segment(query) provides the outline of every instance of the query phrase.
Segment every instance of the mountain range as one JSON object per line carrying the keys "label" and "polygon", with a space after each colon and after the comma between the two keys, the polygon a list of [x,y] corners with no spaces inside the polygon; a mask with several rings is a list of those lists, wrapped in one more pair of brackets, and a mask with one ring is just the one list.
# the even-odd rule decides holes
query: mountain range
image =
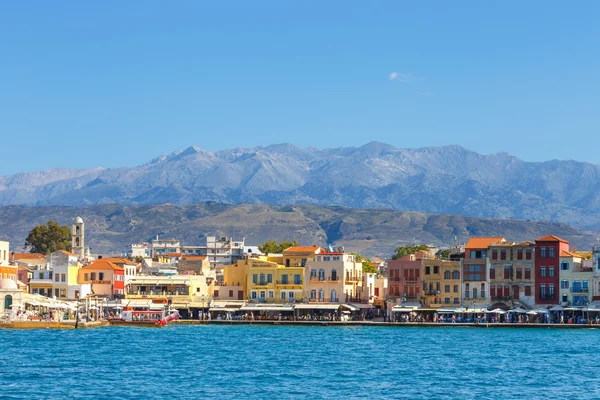
{"label": "mountain range", "polygon": [[545,220],[568,223],[583,228],[597,227],[600,222],[600,167],[590,163],[570,161],[527,162],[505,153],[482,155],[457,145],[414,149],[400,149],[384,143],[372,142],[360,147],[344,147],[331,149],[301,148],[288,144],[210,152],[194,146],[158,157],[143,165],[129,168],[58,169],[0,177],[0,205],[53,206],[78,206],[108,204],[141,205],[164,204],[187,205],[208,201],[231,204],[258,203],[278,205],[301,204],[332,205],[359,208],[385,208],[431,213],[457,214],[477,217]]}
{"label": "mountain range", "polygon": [[257,244],[274,239],[279,241],[295,239],[301,244],[342,245],[349,251],[358,252],[366,256],[390,257],[398,245],[421,243],[443,246],[465,243],[470,236],[501,236],[514,241],[533,240],[551,233],[568,240],[580,250],[589,250],[596,242],[599,232],[575,228],[563,223],[494,219],[378,209],[360,209],[334,206],[330,207],[311,205],[276,206],[261,204],[240,204],[236,205],[209,202],[183,206],[169,205],[128,206],[111,204],[79,207],[52,206],[46,207],[0,206],[0,240],[9,240],[13,250],[20,251],[28,232],[35,226],[51,220],[70,226],[75,217],[80,216],[85,220],[86,244],[94,254],[111,254],[128,252],[131,244],[150,240],[159,235],[163,238],[177,238],[187,245],[202,245],[205,236],[246,237],[246,244]]}

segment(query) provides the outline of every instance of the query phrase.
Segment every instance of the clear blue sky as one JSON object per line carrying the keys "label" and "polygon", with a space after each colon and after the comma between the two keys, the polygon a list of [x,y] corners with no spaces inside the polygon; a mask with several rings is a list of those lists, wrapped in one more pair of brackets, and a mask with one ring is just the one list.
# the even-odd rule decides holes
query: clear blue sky
{"label": "clear blue sky", "polygon": [[360,146],[374,139],[401,147],[414,147],[459,144],[482,153],[509,152],[526,160],[571,159],[600,163],[600,1],[429,2],[301,1],[240,1],[200,1],[4,2],[0,7],[0,123],[2,156],[0,175],[58,167],[132,166],[146,162],[157,155],[194,145],[210,150],[290,142],[302,147]]}

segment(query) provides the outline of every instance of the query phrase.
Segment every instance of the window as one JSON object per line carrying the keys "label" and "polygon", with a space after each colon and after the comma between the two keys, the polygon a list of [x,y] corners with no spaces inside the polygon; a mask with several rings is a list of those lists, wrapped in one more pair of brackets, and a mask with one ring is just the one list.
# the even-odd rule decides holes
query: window
{"label": "window", "polygon": [[59,289],[54,289],[54,295],[55,297],[59,297]]}
{"label": "window", "polygon": [[495,279],[495,270],[494,268],[490,268],[490,279]]}
{"label": "window", "polygon": [[286,267],[290,267],[290,259],[286,259],[285,261]]}
{"label": "window", "polygon": [[445,304],[450,304],[450,298],[445,298],[444,301]]}
{"label": "window", "polygon": [[547,251],[546,247],[541,247],[540,250],[540,257],[542,258],[546,258]]}
{"label": "window", "polygon": [[517,252],[517,260],[522,260],[523,258],[523,251],[522,249],[518,249]]}
{"label": "window", "polygon": [[504,269],[504,278],[505,280],[510,279],[510,269],[511,268],[507,267],[505,268]]}
{"label": "window", "polygon": [[540,270],[540,277],[547,277],[547,271],[546,267],[541,267]]}
{"label": "window", "polygon": [[588,282],[589,281],[585,280],[583,281],[582,282],[582,291],[584,292],[588,292]]}
{"label": "window", "polygon": [[522,279],[523,275],[522,272],[522,268],[517,268],[516,271],[516,279]]}
{"label": "window", "polygon": [[490,295],[491,297],[495,297],[496,295],[496,290],[494,285],[491,285],[490,288]]}
{"label": "window", "polygon": [[323,259],[323,261],[327,262],[331,261],[331,257],[329,256],[324,256]]}
{"label": "window", "polygon": [[434,272],[432,273],[436,274],[439,274],[439,266],[434,266]]}
{"label": "window", "polygon": [[61,289],[60,292],[60,297],[64,298],[68,296],[66,296],[66,291],[65,289]]}
{"label": "window", "polygon": [[547,297],[546,292],[546,288],[547,290],[546,284],[541,284],[540,287],[540,297],[543,299]]}
{"label": "window", "polygon": [[[233,298],[234,294],[234,291],[233,290],[229,290],[229,298]],[[219,297],[217,296],[216,296],[214,297]]]}
{"label": "window", "polygon": [[456,298],[456,296],[453,300],[454,304],[459,304],[459,298]]}
{"label": "window", "polygon": [[555,268],[553,267],[549,267],[549,277],[554,277],[555,275]]}
{"label": "window", "polygon": [[430,274],[430,267],[428,266],[426,266],[425,270],[425,274],[428,275]]}
{"label": "window", "polygon": [[286,300],[286,294],[283,290],[281,293],[280,291],[280,299],[282,300]]}
{"label": "window", "polygon": [[323,289],[320,289],[319,292],[319,301],[324,301],[324,293]]}
{"label": "window", "polygon": [[314,290],[311,290],[310,298],[314,300],[316,297],[316,290],[312,289]]}
{"label": "window", "polygon": [[459,291],[459,285],[454,285],[453,290],[454,293],[458,293]]}
{"label": "window", "polygon": [[445,291],[446,293],[450,293],[450,285],[445,285]]}
{"label": "window", "polygon": [[465,286],[465,296],[463,297],[467,298],[470,298],[470,285],[467,283]]}
{"label": "window", "polygon": [[267,283],[272,283],[272,281],[273,283],[272,274],[267,274]]}
{"label": "window", "polygon": [[437,282],[436,285],[436,290],[439,292],[441,288],[441,286],[440,282]]}
{"label": "window", "polygon": [[554,284],[549,284],[548,287],[548,294],[550,298],[554,298],[555,293],[555,289]]}
{"label": "window", "polygon": [[55,282],[59,282],[60,276],[60,274],[55,274]]}
{"label": "window", "polygon": [[498,258],[498,251],[494,249],[493,251],[492,249],[492,257],[491,255],[492,260],[497,260]]}
{"label": "window", "polygon": [[258,274],[253,274],[253,284],[257,284],[258,282]]}
{"label": "window", "polygon": [[283,274],[282,277],[282,284],[288,284],[288,276],[287,274]]}
{"label": "window", "polygon": [[450,279],[451,275],[451,272],[449,271],[445,271],[444,276],[445,279]]}
{"label": "window", "polygon": [[289,301],[293,301],[294,299],[294,292],[288,292],[288,299]]}
{"label": "window", "polygon": [[551,247],[548,247],[548,255],[551,259],[552,258],[555,256],[555,250],[554,252],[555,248],[553,246],[549,246]]}
{"label": "window", "polygon": [[477,288],[473,288],[473,298],[478,298],[477,292]]}
{"label": "window", "polygon": [[319,272],[319,281],[324,281],[325,279],[325,274],[324,269],[320,269]]}
{"label": "window", "polygon": [[525,268],[525,279],[531,279],[531,269],[529,268]]}
{"label": "window", "polygon": [[453,273],[453,279],[459,279],[459,272],[458,270],[454,270]]}
{"label": "window", "polygon": [[306,260],[305,258],[301,260],[301,266],[304,267],[306,266],[307,258]]}
{"label": "window", "polygon": [[88,273],[84,273],[84,281],[88,281],[89,279]]}
{"label": "window", "polygon": [[470,258],[477,258],[476,255],[477,257],[477,252],[475,251],[470,251]]}
{"label": "window", "polygon": [[525,296],[531,296],[531,287],[530,285],[526,285],[525,288]]}
{"label": "window", "polygon": [[503,249],[502,251],[501,249],[500,255],[500,259],[502,260],[506,260],[507,258],[507,253],[505,249]]}
{"label": "window", "polygon": [[91,273],[90,274],[90,278],[92,281],[96,280],[96,274],[97,273],[93,272]]}
{"label": "window", "polygon": [[331,300],[332,302],[336,302],[337,300],[337,296],[336,291],[337,290],[333,289],[331,291]]}
{"label": "window", "polygon": [[332,269],[331,274],[331,281],[337,281],[337,273],[336,269]]}
{"label": "window", "polygon": [[99,272],[98,274],[99,278],[99,280],[102,280],[100,281],[104,280],[104,274],[103,272]]}
{"label": "window", "polygon": [[561,280],[560,285],[561,289],[568,289],[569,287],[569,281],[567,280]]}
{"label": "window", "polygon": [[269,290],[268,293],[268,298],[270,299],[274,298],[274,292],[273,290]]}
{"label": "window", "polygon": [[569,263],[567,262],[562,262],[560,265],[560,269],[563,270],[569,270]]}
{"label": "window", "polygon": [[334,256],[333,259],[333,261],[340,261],[340,256]]}
{"label": "window", "polygon": [[317,274],[316,269],[311,269],[310,277],[312,278],[316,278]]}
{"label": "window", "polygon": [[526,249],[525,253],[526,255],[526,260],[531,260],[532,258],[532,250],[530,249]]}

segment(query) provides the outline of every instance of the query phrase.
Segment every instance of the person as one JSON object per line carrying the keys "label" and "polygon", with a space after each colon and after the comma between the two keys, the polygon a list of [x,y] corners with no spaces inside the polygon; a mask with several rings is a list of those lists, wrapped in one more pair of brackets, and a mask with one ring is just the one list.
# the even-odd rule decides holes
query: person
{"label": "person", "polygon": [[565,314],[561,313],[560,324],[564,324],[564,315]]}

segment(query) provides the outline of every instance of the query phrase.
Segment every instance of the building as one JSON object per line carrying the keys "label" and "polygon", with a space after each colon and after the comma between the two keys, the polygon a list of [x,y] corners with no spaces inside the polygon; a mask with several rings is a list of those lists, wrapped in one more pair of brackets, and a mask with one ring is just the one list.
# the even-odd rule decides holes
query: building
{"label": "building", "polygon": [[421,302],[425,307],[434,308],[446,308],[450,306],[458,307],[461,303],[461,262],[455,261],[436,259],[421,259],[422,270],[421,268],[422,282]]}
{"label": "building", "polygon": [[53,272],[47,265],[46,267],[33,270],[31,279],[29,281],[29,289],[32,294],[37,294],[42,295],[48,297],[54,297],[53,286]]}
{"label": "building", "polygon": [[135,261],[130,260],[125,258],[115,257],[102,257],[101,259],[112,263],[118,266],[124,270],[124,281],[127,286],[128,281],[138,275],[138,273],[141,269],[141,264]]}
{"label": "building", "polygon": [[188,317],[194,316],[193,309],[203,310],[208,308],[213,298],[213,293],[212,280],[205,276],[199,275],[152,276],[146,276],[140,275],[130,279],[126,287],[125,302],[125,306],[146,306],[150,307],[154,304],[168,304],[182,312]]}
{"label": "building", "polygon": [[237,263],[247,264],[247,270],[248,276],[246,280],[247,284],[246,292],[250,301],[255,302],[284,303],[292,303],[303,300],[303,286],[304,266],[300,265],[287,266],[282,264],[285,256],[261,256],[257,258],[249,258]]}
{"label": "building", "polygon": [[85,234],[84,230],[85,228],[83,219],[81,217],[77,217],[74,221],[72,225],[72,247],[71,249],[72,253],[76,255],[80,261],[83,261],[86,255],[85,252]]}
{"label": "building", "polygon": [[208,236],[206,239],[206,250],[202,249],[201,251],[207,251],[203,254],[198,254],[208,256],[208,259],[212,267],[230,265],[235,263],[245,258],[244,251],[244,239],[240,240],[234,240],[233,238],[223,237],[218,238],[214,236]]}
{"label": "building", "polygon": [[153,258],[160,256],[166,256],[170,253],[181,253],[181,242],[177,239],[160,239],[157,235],[156,239],[152,239],[152,248],[151,254]]}
{"label": "building", "polygon": [[237,263],[227,266],[222,267],[222,281],[220,285],[214,288],[214,295],[215,299],[224,300],[235,300],[242,301],[248,298],[249,296],[246,291],[247,290],[248,268],[248,262],[242,262],[238,261]]}
{"label": "building", "polygon": [[535,240],[535,288],[536,304],[543,305],[558,304],[558,298],[557,294],[560,283],[559,269],[560,263],[560,256],[562,252],[569,252],[569,242],[554,235],[548,235]]}
{"label": "building", "polygon": [[24,302],[24,297],[29,295],[25,294],[18,286],[14,280],[6,278],[0,278],[0,315],[1,315],[11,310],[13,305],[22,305]]}
{"label": "building", "polygon": [[394,260],[390,260],[387,264],[388,278],[388,299],[398,304],[402,302],[417,302],[421,300],[421,289],[422,283],[421,278],[422,260],[435,258],[429,253],[424,251],[419,251],[413,254]]}
{"label": "building", "polygon": [[147,242],[142,242],[144,243],[136,244],[132,244],[131,246],[131,250],[130,255],[132,259],[145,258],[151,258],[152,256],[152,244]]}
{"label": "building", "polygon": [[532,308],[535,306],[534,283],[534,265],[535,243],[526,241],[526,242],[517,243],[505,241],[506,242],[495,242],[490,244],[488,250],[489,259],[490,294],[492,305],[492,309],[512,307],[513,308],[521,307]]}
{"label": "building", "polygon": [[214,276],[214,273],[211,274],[211,266],[207,256],[188,255],[184,255],[179,259],[177,268],[180,274],[195,274],[199,275]]}
{"label": "building", "polygon": [[95,295],[105,296],[109,298],[122,298],[125,292],[124,279],[125,272],[123,268],[109,261],[103,259],[99,259],[79,269],[78,274],[78,283],[81,285],[91,285],[91,293]]}
{"label": "building", "polygon": [[47,257],[47,263],[48,269],[52,271],[53,281],[53,297],[63,300],[72,299],[80,299],[81,288],[78,282],[79,256],[75,254],[63,250],[59,250],[49,254]]}
{"label": "building", "polygon": [[17,283],[17,275],[18,269],[16,265],[10,263],[9,260],[10,253],[9,252],[9,242],[5,241],[0,241],[0,279],[9,279]]}
{"label": "building", "polygon": [[[343,303],[368,301],[368,296],[364,295],[364,286],[362,268],[362,263],[356,261],[355,255],[345,253],[339,249],[341,251],[329,251],[316,247],[308,247],[305,251],[313,251],[312,256],[306,260],[305,279],[306,283],[305,288],[304,299],[309,302],[322,302]],[[284,257],[289,250],[297,251],[295,247],[284,251]]]}
{"label": "building", "polygon": [[506,241],[503,237],[476,237],[470,239],[465,246],[465,257],[462,261],[462,292],[463,296],[462,305],[467,306],[477,305],[484,306],[490,306],[489,289],[488,247],[493,243],[502,243]]}
{"label": "building", "polygon": [[562,306],[586,306],[592,299],[592,292],[595,274],[593,266],[588,264],[582,256],[568,251],[563,250],[560,254],[559,287],[559,304]]}
{"label": "building", "polygon": [[43,268],[47,265],[47,260],[45,255],[37,253],[13,253],[11,256],[11,260],[15,263],[19,265],[23,265],[32,268]]}

